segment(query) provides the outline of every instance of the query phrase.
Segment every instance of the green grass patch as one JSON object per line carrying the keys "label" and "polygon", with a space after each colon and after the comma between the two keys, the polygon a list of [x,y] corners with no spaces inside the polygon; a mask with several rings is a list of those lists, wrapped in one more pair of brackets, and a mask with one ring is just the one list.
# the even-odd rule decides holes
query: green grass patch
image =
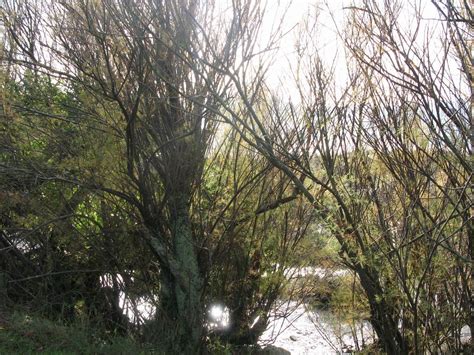
{"label": "green grass patch", "polygon": [[107,337],[99,336],[92,330],[77,326],[68,326],[40,318],[20,313],[15,313],[6,318],[0,318],[0,354],[52,354],[56,355],[63,354],[159,354],[160,352],[144,345],[137,343],[133,339],[125,337],[111,336]]}

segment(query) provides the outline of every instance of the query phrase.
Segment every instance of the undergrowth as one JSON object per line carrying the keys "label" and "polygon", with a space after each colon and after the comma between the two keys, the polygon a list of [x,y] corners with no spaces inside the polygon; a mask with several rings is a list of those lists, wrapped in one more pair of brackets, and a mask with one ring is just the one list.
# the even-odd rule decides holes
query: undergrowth
{"label": "undergrowth", "polygon": [[23,313],[13,313],[12,315],[0,317],[0,354],[58,354],[160,354],[159,350],[137,343],[132,339],[127,337],[98,335],[93,329],[76,325],[65,325],[41,318]]}

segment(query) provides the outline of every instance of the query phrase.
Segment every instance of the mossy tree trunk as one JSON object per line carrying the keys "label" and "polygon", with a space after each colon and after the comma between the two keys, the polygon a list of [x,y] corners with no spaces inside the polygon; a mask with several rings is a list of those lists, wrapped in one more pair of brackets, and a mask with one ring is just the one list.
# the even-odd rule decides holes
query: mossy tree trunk
{"label": "mossy tree trunk", "polygon": [[163,249],[160,235],[152,237],[151,244],[157,255],[161,265],[160,295],[160,307],[157,314],[158,320],[157,328],[158,342],[165,342],[169,352],[181,353],[197,353],[201,351],[204,328],[203,316],[204,312],[204,306],[202,301],[203,283],[203,277],[200,271],[198,260],[198,251],[196,247],[196,240],[193,234],[187,199],[180,196],[170,209],[170,241],[171,245],[169,249]]}
{"label": "mossy tree trunk", "polygon": [[181,282],[175,282],[174,287],[176,300],[177,328],[177,338],[182,345],[187,343],[187,347],[181,350],[195,352],[199,349],[203,332],[203,325],[202,316],[203,312],[202,299],[202,294],[203,281],[200,273],[197,254],[191,228],[189,213],[185,205],[185,203],[178,201],[175,211],[173,231],[173,251],[181,272],[177,280],[181,280]]}

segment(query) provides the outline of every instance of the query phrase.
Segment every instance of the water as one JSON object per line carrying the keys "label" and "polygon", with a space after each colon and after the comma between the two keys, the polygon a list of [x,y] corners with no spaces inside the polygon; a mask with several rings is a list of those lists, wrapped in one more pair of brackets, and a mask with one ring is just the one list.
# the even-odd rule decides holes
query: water
{"label": "water", "polygon": [[[306,304],[297,304],[293,301],[283,305],[282,314],[277,313],[270,320],[269,326],[260,339],[261,346],[270,343],[274,340],[273,345],[286,349],[295,355],[312,354],[334,354],[342,352],[346,349],[356,349],[356,345],[349,325],[343,324],[329,311],[315,310],[311,310]],[[373,343],[373,333],[370,324],[367,322],[356,324],[357,330],[357,342],[362,345],[362,336],[365,344]],[[291,314],[287,314],[288,310],[292,310]]]}
{"label": "water", "polygon": [[[263,347],[269,344],[286,349],[294,355],[317,354],[334,354],[342,352],[346,349],[356,349],[354,338],[349,325],[343,324],[329,311],[310,309],[307,305],[294,302],[280,302],[275,308],[269,320],[269,326],[258,341]],[[124,313],[130,321],[137,324],[152,318],[156,310],[155,306],[157,301],[144,298],[132,299],[123,292],[120,292],[120,304]],[[223,329],[231,325],[231,321],[228,308],[222,302],[209,305],[207,312],[209,329]],[[373,332],[369,323],[365,322],[357,324],[357,342],[368,344],[373,342]],[[294,270],[290,273],[289,278],[310,274],[321,273],[320,269],[310,269]],[[112,275],[106,274],[101,277],[101,282],[104,287],[112,285]],[[117,275],[118,282],[123,282],[121,276]]]}

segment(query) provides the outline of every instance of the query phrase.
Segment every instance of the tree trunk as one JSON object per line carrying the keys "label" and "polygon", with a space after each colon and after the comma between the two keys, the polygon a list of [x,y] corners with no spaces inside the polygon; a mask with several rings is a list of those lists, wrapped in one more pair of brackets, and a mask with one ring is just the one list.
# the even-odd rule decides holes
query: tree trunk
{"label": "tree trunk", "polygon": [[369,301],[371,316],[371,323],[375,331],[384,350],[388,354],[404,354],[408,353],[408,347],[406,341],[399,331],[397,322],[393,319],[394,309],[386,301],[383,295],[383,291],[376,278],[364,268],[358,267],[356,270]]}
{"label": "tree trunk", "polygon": [[[172,265],[161,260],[160,295],[160,306],[157,325],[158,341],[166,343],[169,353],[195,354],[201,352],[202,340],[204,329],[204,309],[202,301],[203,278],[200,272],[198,261],[198,255],[195,245],[188,208],[187,199],[176,199],[170,204],[171,238],[172,243],[169,258],[173,260]],[[157,253],[162,255],[162,249]]]}
{"label": "tree trunk", "polygon": [[468,290],[469,294],[469,325],[471,337],[470,340],[470,351],[474,352],[474,266],[471,264],[474,260],[474,229],[472,225],[472,207],[469,210],[469,220],[466,221],[468,240],[469,257],[471,262],[469,266],[470,272],[469,278],[470,282]]}
{"label": "tree trunk", "polygon": [[[173,230],[173,252],[182,273],[174,278],[174,293],[176,301],[177,320],[177,339],[182,345],[181,350],[187,353],[197,353],[200,349],[203,332],[203,310],[201,292],[202,292],[203,282],[200,272],[198,262],[198,255],[193,237],[187,204],[180,201],[178,201],[176,206]],[[185,282],[179,282],[180,279]]]}

